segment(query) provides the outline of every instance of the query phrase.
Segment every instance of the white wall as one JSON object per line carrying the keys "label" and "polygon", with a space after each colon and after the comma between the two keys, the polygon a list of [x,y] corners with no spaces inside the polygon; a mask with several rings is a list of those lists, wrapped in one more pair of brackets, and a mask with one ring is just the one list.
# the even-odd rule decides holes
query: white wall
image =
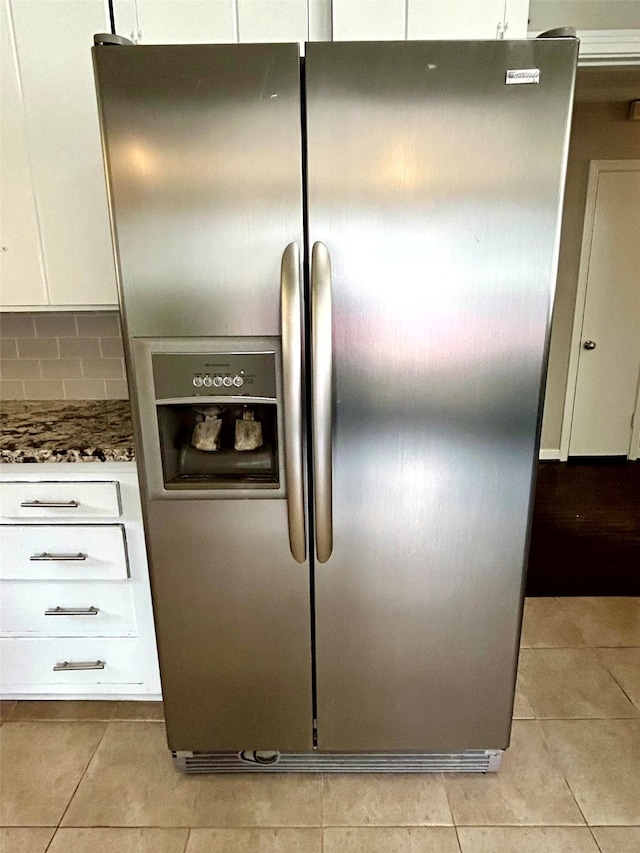
{"label": "white wall", "polygon": [[640,0],[531,0],[529,10],[529,30],[535,32],[561,26],[568,26],[583,30],[628,29],[640,28]]}
{"label": "white wall", "polygon": [[542,433],[542,450],[555,450],[559,448],[578,275],[588,178],[589,162],[594,159],[636,159],[640,157],[640,122],[628,121],[628,102],[584,103],[575,105],[568,166],[556,298],[552,327],[551,344]]}

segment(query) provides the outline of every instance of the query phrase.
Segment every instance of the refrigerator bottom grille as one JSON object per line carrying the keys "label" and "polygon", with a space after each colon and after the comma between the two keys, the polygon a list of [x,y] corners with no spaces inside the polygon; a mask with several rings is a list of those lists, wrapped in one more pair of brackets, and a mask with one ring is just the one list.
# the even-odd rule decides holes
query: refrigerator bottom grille
{"label": "refrigerator bottom grille", "polygon": [[423,773],[430,772],[474,772],[483,773],[497,771],[500,765],[502,750],[476,750],[456,753],[384,754],[323,754],[319,753],[279,754],[273,763],[263,764],[245,760],[237,753],[173,752],[176,768],[188,774],[222,773],[327,772],[369,772]]}

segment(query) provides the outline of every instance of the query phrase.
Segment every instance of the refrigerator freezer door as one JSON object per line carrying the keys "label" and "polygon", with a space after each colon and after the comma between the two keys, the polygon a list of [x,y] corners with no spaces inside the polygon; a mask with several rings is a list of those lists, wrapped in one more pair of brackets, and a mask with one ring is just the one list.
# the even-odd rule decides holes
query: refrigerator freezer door
{"label": "refrigerator freezer door", "polygon": [[168,741],[171,750],[216,751],[263,750],[308,751],[312,745],[311,660],[308,565],[300,566],[291,555],[287,527],[287,506],[283,500],[149,501],[146,507],[146,526]]}
{"label": "refrigerator freezer door", "polygon": [[[523,579],[537,442],[539,402],[558,245],[558,231],[577,46],[573,40],[516,42],[310,43],[306,57],[309,241],[325,243],[331,258],[333,357],[333,553],[315,569],[318,741],[320,751],[450,751],[508,746],[516,666]],[[506,85],[507,71],[539,69],[539,83]]]}
{"label": "refrigerator freezer door", "polygon": [[94,59],[122,302],[128,334],[132,337],[280,335],[280,267],[283,250],[293,240],[302,245],[302,201],[299,58],[297,45],[243,45],[94,47]]}
{"label": "refrigerator freezer door", "polygon": [[[311,750],[313,731],[309,566],[305,558],[303,476],[300,387],[300,320],[295,322],[298,253],[287,246],[303,246],[299,51],[297,45],[97,46],[94,57],[113,228],[137,430],[146,454],[142,491],[169,748],[182,751]],[[288,433],[285,453],[278,452],[280,476],[285,462],[287,482],[295,501],[288,514],[286,496],[250,491],[233,493],[228,501],[218,492],[184,490],[155,499],[163,488],[151,358],[130,357],[161,338],[161,352],[225,352],[227,337],[250,354],[261,339],[281,335],[281,287],[290,310],[284,332],[288,360],[286,409],[295,408],[298,435]]]}

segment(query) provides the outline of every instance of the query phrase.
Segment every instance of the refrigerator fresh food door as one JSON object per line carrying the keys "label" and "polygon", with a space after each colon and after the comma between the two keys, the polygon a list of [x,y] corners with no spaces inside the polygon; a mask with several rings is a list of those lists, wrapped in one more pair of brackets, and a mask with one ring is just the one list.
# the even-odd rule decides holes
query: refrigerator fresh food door
{"label": "refrigerator fresh food door", "polygon": [[[304,531],[302,404],[301,250],[303,246],[300,74],[298,45],[245,45],[100,47],[93,49],[131,387],[169,748],[176,751],[311,750],[313,730],[309,564]],[[234,412],[231,402],[242,408],[254,371],[252,358],[276,373],[242,415]]]}
{"label": "refrigerator fresh food door", "polygon": [[94,61],[121,293],[127,330],[130,337],[280,335],[280,271],[283,252],[290,242],[302,243],[302,194],[300,120],[300,76],[297,44],[244,45],[173,45],[94,48]]}
{"label": "refrigerator fresh food door", "polygon": [[537,456],[539,404],[558,247],[558,233],[577,47],[572,39],[513,42],[316,43],[308,45],[306,59],[309,233],[312,261],[313,412],[315,449],[317,562],[315,572],[318,740],[320,751],[447,751],[506,747],[509,740],[534,469]]}

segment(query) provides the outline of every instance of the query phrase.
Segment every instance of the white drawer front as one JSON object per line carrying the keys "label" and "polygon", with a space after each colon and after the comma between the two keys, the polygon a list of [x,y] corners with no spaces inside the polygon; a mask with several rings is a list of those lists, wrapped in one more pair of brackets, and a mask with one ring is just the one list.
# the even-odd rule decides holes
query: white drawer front
{"label": "white drawer front", "polygon": [[[38,693],[45,687],[59,685],[57,692],[64,692],[65,686],[85,686],[89,689],[100,684],[138,684],[143,682],[139,644],[136,639],[103,639],[88,638],[80,639],[0,639],[0,669],[3,693],[25,692]],[[71,668],[54,671],[54,667],[65,664],[95,666],[99,663],[105,666],[101,669],[75,669]]]}
{"label": "white drawer front", "polygon": [[[136,635],[136,622],[131,588],[128,583],[88,582],[71,583],[3,581],[0,590],[0,623],[2,635],[22,636],[69,637],[100,636],[107,637]],[[66,613],[67,610],[79,610],[79,613]]]}
{"label": "white drawer front", "polygon": [[51,518],[66,519],[116,517],[121,516],[121,505],[119,495],[119,483],[110,481],[90,482],[22,482],[0,482],[0,511],[3,518]]}
{"label": "white drawer front", "polygon": [[125,580],[128,576],[128,566],[123,525],[17,525],[0,525],[0,540],[2,552],[0,563],[0,578],[19,580]]}

